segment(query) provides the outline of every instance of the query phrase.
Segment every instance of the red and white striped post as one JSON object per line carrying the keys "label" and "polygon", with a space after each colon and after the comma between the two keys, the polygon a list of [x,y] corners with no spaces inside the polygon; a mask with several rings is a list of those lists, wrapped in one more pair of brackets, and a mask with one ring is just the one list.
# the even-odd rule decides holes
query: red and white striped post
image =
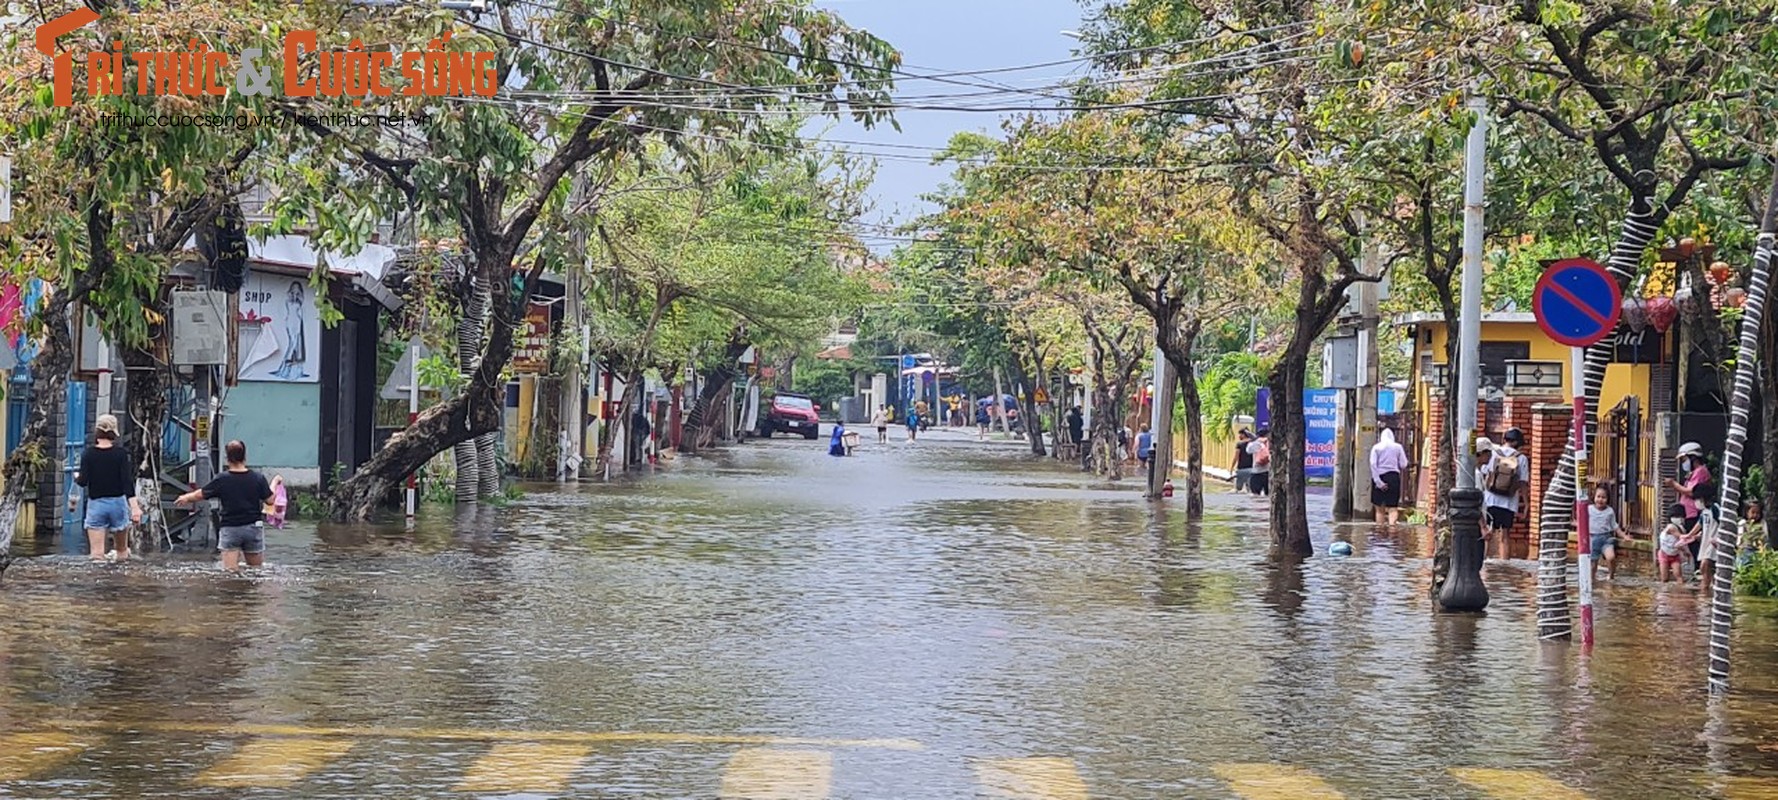
{"label": "red and white striped post", "polygon": [[1594,555],[1591,551],[1589,518],[1587,507],[1592,500],[1586,479],[1588,458],[1586,436],[1587,401],[1578,389],[1579,383],[1577,379],[1577,390],[1573,402],[1573,429],[1575,480],[1575,521],[1578,544],[1578,579],[1580,590],[1580,621],[1583,648],[1590,648],[1594,641],[1592,562]]}

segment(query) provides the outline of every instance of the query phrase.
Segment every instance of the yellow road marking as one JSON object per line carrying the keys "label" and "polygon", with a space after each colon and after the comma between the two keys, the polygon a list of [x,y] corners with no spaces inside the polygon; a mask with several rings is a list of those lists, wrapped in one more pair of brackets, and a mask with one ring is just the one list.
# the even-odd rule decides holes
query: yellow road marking
{"label": "yellow road marking", "polygon": [[331,738],[278,738],[257,739],[247,742],[227,758],[199,774],[195,782],[204,786],[237,788],[256,787],[278,788],[291,786],[343,755],[356,744],[355,740]]}
{"label": "yellow road marking", "polygon": [[1722,796],[1728,800],[1778,800],[1778,780],[1767,778],[1739,777],[1730,777],[1724,781]]}
{"label": "yellow road marking", "polygon": [[157,721],[121,722],[69,720],[43,722],[44,727],[68,730],[97,730],[111,732],[193,733],[233,736],[344,737],[528,742],[713,744],[797,746],[831,748],[869,748],[899,750],[922,750],[921,742],[908,739],[838,739],[710,734],[685,734],[657,732],[532,731],[463,728],[339,727],[316,727],[280,724],[212,723]]}
{"label": "yellow road marking", "polygon": [[831,782],[832,757],[829,752],[764,748],[749,748],[737,752],[730,758],[723,774],[719,797],[725,800],[827,800]]}
{"label": "yellow road marking", "polygon": [[976,764],[977,781],[980,788],[990,796],[1010,800],[1085,800],[1089,797],[1086,785],[1079,775],[1072,759],[1057,757],[1033,757],[982,761]]}
{"label": "yellow road marking", "polygon": [[1342,800],[1343,795],[1316,775],[1295,766],[1255,763],[1229,763],[1214,765],[1213,770],[1218,777],[1230,784],[1233,791],[1246,800]]}
{"label": "yellow road marking", "polygon": [[1588,800],[1587,795],[1539,772],[1524,770],[1476,768],[1454,768],[1449,771],[1452,776],[1498,800]]}
{"label": "yellow road marking", "polygon": [[12,781],[28,779],[34,775],[50,770],[75,757],[90,745],[65,732],[46,731],[0,735],[0,781]]}
{"label": "yellow road marking", "polygon": [[592,751],[591,746],[568,744],[503,743],[494,745],[488,753],[477,760],[456,787],[458,792],[554,792],[564,790],[572,774]]}

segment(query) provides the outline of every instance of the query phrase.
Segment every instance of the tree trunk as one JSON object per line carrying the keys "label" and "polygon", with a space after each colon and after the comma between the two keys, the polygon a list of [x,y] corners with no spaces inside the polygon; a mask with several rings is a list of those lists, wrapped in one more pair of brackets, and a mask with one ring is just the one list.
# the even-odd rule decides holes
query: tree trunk
{"label": "tree trunk", "polygon": [[626,471],[632,466],[641,463],[642,438],[631,421],[641,401],[643,375],[639,368],[633,367],[625,373],[625,390],[616,416],[622,428],[625,442],[624,467]]}
{"label": "tree trunk", "polygon": [[[480,354],[485,340],[487,311],[490,298],[479,277],[472,272],[467,278],[467,296],[458,323],[457,333],[458,365],[461,374],[467,378],[473,375],[476,361]],[[453,445],[453,460],[455,468],[455,499],[459,506],[476,503],[480,495],[480,466],[477,441],[466,440]]]}
{"label": "tree trunk", "polygon": [[[1204,509],[1203,490],[1203,419],[1200,394],[1194,368],[1188,354],[1182,367],[1179,361],[1169,360],[1175,372],[1185,418],[1187,441],[1186,509],[1188,519],[1194,520],[1202,517]],[[1195,322],[1189,338],[1195,339],[1196,327]],[[1188,338],[1186,353],[1190,352],[1192,346]]]}
{"label": "tree trunk", "polygon": [[[1033,391],[1023,391],[1024,398],[1020,405],[1021,415],[1024,420],[1027,438],[1033,455],[1040,456],[1047,455],[1047,449],[1042,437],[1041,426],[1037,424],[1035,399]],[[1022,366],[1014,366],[1012,370],[1015,391],[1020,387],[1029,387],[1031,384],[1029,376]]]}
{"label": "tree trunk", "polygon": [[1430,589],[1432,598],[1437,598],[1448,575],[1451,557],[1451,530],[1447,500],[1455,485],[1457,454],[1455,448],[1455,431],[1457,387],[1460,371],[1458,339],[1459,312],[1448,279],[1441,285],[1434,282],[1446,328],[1445,347],[1448,369],[1443,391],[1445,396],[1445,412],[1442,426],[1433,432],[1433,457],[1436,468],[1431,504],[1427,511],[1428,522],[1433,528],[1436,540]]}
{"label": "tree trunk", "polygon": [[[1762,327],[1760,355],[1758,359],[1762,414],[1762,439],[1764,460],[1762,510],[1768,517],[1778,509],[1778,324],[1767,324]],[[1773,533],[1768,533],[1768,539],[1773,538]],[[1768,532],[1773,524],[1768,522]]]}
{"label": "tree trunk", "polygon": [[719,400],[725,398],[731,390],[734,379],[739,373],[736,361],[745,354],[748,347],[744,328],[736,327],[731,332],[722,357],[716,367],[707,375],[692,409],[685,422],[682,436],[681,451],[687,453],[694,452],[704,445],[707,431],[714,430],[710,423],[711,416],[717,412]]}
{"label": "tree trunk", "polygon": [[[157,541],[165,523],[160,512],[161,483],[160,478],[163,427],[169,419],[167,373],[159,367],[155,353],[127,347],[121,350],[125,367],[125,412],[134,424],[122,426],[130,432],[125,441],[126,450],[138,460],[138,478],[139,494],[144,510],[143,524],[137,527],[148,540]],[[132,541],[131,545],[134,550],[139,543]]]}
{"label": "tree trunk", "polygon": [[1756,357],[1767,307],[1772,269],[1774,234],[1778,229],[1778,172],[1769,192],[1740,327],[1729,427],[1722,461],[1721,498],[1713,568],[1709,663],[1706,682],[1712,695],[1728,692],[1733,618],[1733,577],[1741,542],[1739,537],[1742,459],[1748,420],[1755,389]]}
{"label": "tree trunk", "polygon": [[[25,497],[25,488],[32,475],[40,475],[45,463],[54,459],[59,446],[52,435],[56,423],[54,411],[61,405],[48,400],[65,395],[74,355],[72,338],[69,328],[69,307],[73,298],[51,294],[38,313],[42,322],[43,340],[32,362],[33,391],[38,400],[32,403],[22,439],[4,464],[4,491],[0,493],[0,578],[11,562],[10,548]],[[39,509],[39,514],[59,513],[59,509]]]}
{"label": "tree trunk", "polygon": [[[1567,639],[1572,632],[1567,586],[1568,535],[1571,528],[1576,487],[1574,442],[1569,441],[1565,447],[1556,473],[1544,496],[1539,523],[1538,619],[1540,639]],[[1643,253],[1656,235],[1668,212],[1655,206],[1646,195],[1635,197],[1612,250],[1607,267],[1621,287],[1627,287],[1634,278]],[[1597,404],[1607,366],[1614,354],[1610,337],[1586,349],[1580,386],[1590,410],[1584,422],[1584,435],[1590,443],[1595,437],[1597,425]]]}
{"label": "tree trunk", "polygon": [[[1193,360],[1196,341],[1203,322],[1194,315],[1182,326],[1179,321],[1180,311],[1163,309],[1163,313],[1150,312],[1155,317],[1157,346],[1172,368],[1176,380],[1186,425],[1187,441],[1186,509],[1188,519],[1200,519],[1203,513],[1203,429],[1202,402]],[[1155,431],[1154,436],[1171,436],[1172,431]],[[1171,465],[1163,464],[1157,468],[1170,469]]]}
{"label": "tree trunk", "polygon": [[475,260],[483,282],[502,289],[489,292],[493,297],[486,347],[463,394],[421,413],[414,423],[395,436],[351,477],[337,485],[329,497],[330,508],[336,516],[367,520],[377,507],[411,473],[419,469],[436,454],[477,436],[478,468],[494,473],[481,475],[484,492],[491,479],[494,489],[486,494],[497,493],[500,477],[493,468],[493,443],[502,424],[504,386],[503,373],[512,356],[521,307],[534,288],[543,263],[539,261],[526,275],[524,285],[515,298],[507,287],[513,258],[510,247],[490,244],[488,253],[477,253]]}
{"label": "tree trunk", "polygon": [[1303,396],[1307,363],[1306,347],[1293,340],[1292,347],[1285,352],[1268,377],[1270,418],[1269,443],[1271,455],[1269,475],[1270,523],[1272,529],[1274,554],[1290,556],[1307,556],[1313,553],[1307,522],[1304,458],[1306,448],[1305,413]]}

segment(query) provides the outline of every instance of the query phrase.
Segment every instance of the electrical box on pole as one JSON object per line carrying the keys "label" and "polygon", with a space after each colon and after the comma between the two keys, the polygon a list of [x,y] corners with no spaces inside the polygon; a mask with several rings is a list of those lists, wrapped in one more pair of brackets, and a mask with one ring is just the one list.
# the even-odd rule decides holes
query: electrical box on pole
{"label": "electrical box on pole", "polygon": [[218,291],[180,291],[172,294],[173,322],[172,362],[178,366],[221,366],[227,364],[228,321],[226,315],[228,300],[226,293]]}

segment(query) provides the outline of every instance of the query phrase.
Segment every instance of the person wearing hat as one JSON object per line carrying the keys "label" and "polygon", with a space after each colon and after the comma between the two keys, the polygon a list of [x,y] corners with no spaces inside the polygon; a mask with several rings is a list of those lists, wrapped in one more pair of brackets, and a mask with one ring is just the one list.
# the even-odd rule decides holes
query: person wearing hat
{"label": "person wearing hat", "polygon": [[[96,419],[94,443],[83,452],[75,479],[76,484],[85,489],[88,500],[84,523],[88,538],[90,560],[126,560],[130,557],[128,532],[130,526],[141,522],[142,510],[134,491],[136,472],[126,450],[118,445],[118,420],[113,414],[102,414]],[[109,554],[104,550],[108,533],[113,540],[113,549]]]}
{"label": "person wearing hat", "polygon": [[[1491,447],[1486,459],[1478,469],[1477,484],[1483,491],[1484,523],[1484,537],[1490,533],[1505,536],[1515,525],[1517,513],[1528,498],[1530,478],[1528,459],[1519,451],[1524,443],[1523,433],[1516,427],[1505,432],[1503,443]],[[1483,454],[1478,450],[1478,458]]]}
{"label": "person wearing hat", "polygon": [[[1711,475],[1708,467],[1705,463],[1701,446],[1696,441],[1683,443],[1676,454],[1678,479],[1667,479],[1666,483],[1677,493],[1679,505],[1685,510],[1684,527],[1689,531],[1699,528],[1700,507],[1699,498],[1710,490]],[[1695,566],[1702,547],[1702,539],[1695,539],[1687,544]]]}

